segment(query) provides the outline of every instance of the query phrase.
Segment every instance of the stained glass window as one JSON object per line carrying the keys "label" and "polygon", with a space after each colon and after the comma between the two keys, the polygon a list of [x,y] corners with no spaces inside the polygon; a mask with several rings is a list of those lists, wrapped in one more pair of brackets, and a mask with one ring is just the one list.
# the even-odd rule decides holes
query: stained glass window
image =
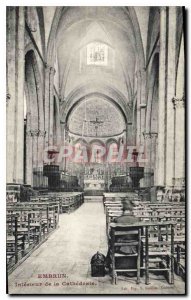
{"label": "stained glass window", "polygon": [[105,44],[96,42],[87,45],[87,64],[90,65],[104,65],[104,66],[108,64],[108,46]]}

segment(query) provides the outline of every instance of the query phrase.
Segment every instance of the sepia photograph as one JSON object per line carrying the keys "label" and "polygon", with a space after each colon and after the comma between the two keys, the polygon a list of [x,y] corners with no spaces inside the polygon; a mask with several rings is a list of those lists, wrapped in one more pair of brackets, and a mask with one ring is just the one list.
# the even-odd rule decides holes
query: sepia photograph
{"label": "sepia photograph", "polygon": [[16,295],[186,295],[186,250],[185,137],[186,125],[185,121],[186,11],[184,6],[6,6],[6,78],[6,256],[7,294]]}

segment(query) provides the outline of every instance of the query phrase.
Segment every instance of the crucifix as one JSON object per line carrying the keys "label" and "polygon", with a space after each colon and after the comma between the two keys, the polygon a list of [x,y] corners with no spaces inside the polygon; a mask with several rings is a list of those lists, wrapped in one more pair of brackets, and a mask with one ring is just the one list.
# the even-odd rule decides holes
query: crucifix
{"label": "crucifix", "polygon": [[99,120],[99,119],[97,116],[95,120],[90,120],[90,124],[91,122],[94,126],[95,124],[96,137],[97,135],[97,133],[99,126],[103,124],[104,122]]}

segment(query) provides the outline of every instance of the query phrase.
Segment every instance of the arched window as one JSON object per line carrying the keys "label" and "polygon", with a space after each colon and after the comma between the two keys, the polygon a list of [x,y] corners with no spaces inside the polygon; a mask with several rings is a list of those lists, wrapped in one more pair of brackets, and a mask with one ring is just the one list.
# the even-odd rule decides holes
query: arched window
{"label": "arched window", "polygon": [[97,42],[95,42],[87,45],[87,65],[100,65],[104,66],[108,65],[108,46],[105,44]]}

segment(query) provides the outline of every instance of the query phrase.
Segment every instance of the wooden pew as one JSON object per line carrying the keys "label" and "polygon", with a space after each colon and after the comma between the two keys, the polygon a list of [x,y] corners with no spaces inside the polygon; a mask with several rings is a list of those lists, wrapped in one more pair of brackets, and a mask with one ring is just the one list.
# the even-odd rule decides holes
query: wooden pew
{"label": "wooden pew", "polygon": [[43,203],[33,202],[24,202],[11,205],[7,205],[7,254],[8,270],[15,264],[24,256],[28,254],[31,250],[45,238],[48,236],[49,232],[55,229],[58,224],[59,218],[55,217],[57,213],[59,216],[59,209],[57,205],[44,202]]}

